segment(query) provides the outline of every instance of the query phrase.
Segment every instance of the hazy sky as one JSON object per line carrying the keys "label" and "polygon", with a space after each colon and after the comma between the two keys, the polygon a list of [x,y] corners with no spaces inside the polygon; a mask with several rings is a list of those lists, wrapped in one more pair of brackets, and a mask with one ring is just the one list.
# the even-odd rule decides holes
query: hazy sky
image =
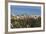
{"label": "hazy sky", "polygon": [[14,15],[19,15],[23,14],[32,15],[32,14],[37,15],[41,15],[41,7],[37,6],[21,6],[15,5],[11,5],[10,9],[11,7],[11,14]]}

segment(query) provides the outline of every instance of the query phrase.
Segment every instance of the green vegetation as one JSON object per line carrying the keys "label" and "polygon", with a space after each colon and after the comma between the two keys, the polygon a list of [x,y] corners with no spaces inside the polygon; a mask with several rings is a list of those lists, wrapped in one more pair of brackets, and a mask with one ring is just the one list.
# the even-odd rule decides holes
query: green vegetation
{"label": "green vegetation", "polygon": [[[40,27],[41,25],[41,18],[40,15],[37,19],[26,17],[25,19],[25,17],[22,19],[19,18],[18,20],[16,16],[12,16],[11,19],[11,24],[12,24],[11,28],[26,28],[36,27]],[[12,26],[13,26],[14,27],[12,27]]]}

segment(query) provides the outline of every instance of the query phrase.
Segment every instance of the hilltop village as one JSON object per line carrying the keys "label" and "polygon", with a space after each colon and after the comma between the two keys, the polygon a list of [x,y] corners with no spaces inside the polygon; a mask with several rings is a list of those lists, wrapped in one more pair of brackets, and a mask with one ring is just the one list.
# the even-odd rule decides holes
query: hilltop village
{"label": "hilltop village", "polygon": [[41,16],[35,15],[27,16],[23,15],[25,16],[11,16],[11,25],[12,23],[11,28],[25,28],[36,27],[40,27],[41,25]]}

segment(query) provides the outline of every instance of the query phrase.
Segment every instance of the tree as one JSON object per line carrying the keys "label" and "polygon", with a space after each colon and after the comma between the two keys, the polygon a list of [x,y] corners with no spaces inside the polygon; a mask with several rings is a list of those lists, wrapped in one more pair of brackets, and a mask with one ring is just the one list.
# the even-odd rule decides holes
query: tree
{"label": "tree", "polygon": [[41,25],[41,17],[36,18],[38,19],[34,19],[33,18],[31,27],[40,27]]}

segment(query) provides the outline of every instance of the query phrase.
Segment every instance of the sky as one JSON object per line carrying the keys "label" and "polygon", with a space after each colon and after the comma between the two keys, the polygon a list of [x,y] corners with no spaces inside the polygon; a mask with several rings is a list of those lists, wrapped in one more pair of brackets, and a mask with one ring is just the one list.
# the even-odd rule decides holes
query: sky
{"label": "sky", "polygon": [[11,7],[11,13],[13,16],[25,14],[26,16],[26,14],[29,15],[41,15],[41,7],[39,6],[21,6],[15,5],[11,5],[10,9]]}

